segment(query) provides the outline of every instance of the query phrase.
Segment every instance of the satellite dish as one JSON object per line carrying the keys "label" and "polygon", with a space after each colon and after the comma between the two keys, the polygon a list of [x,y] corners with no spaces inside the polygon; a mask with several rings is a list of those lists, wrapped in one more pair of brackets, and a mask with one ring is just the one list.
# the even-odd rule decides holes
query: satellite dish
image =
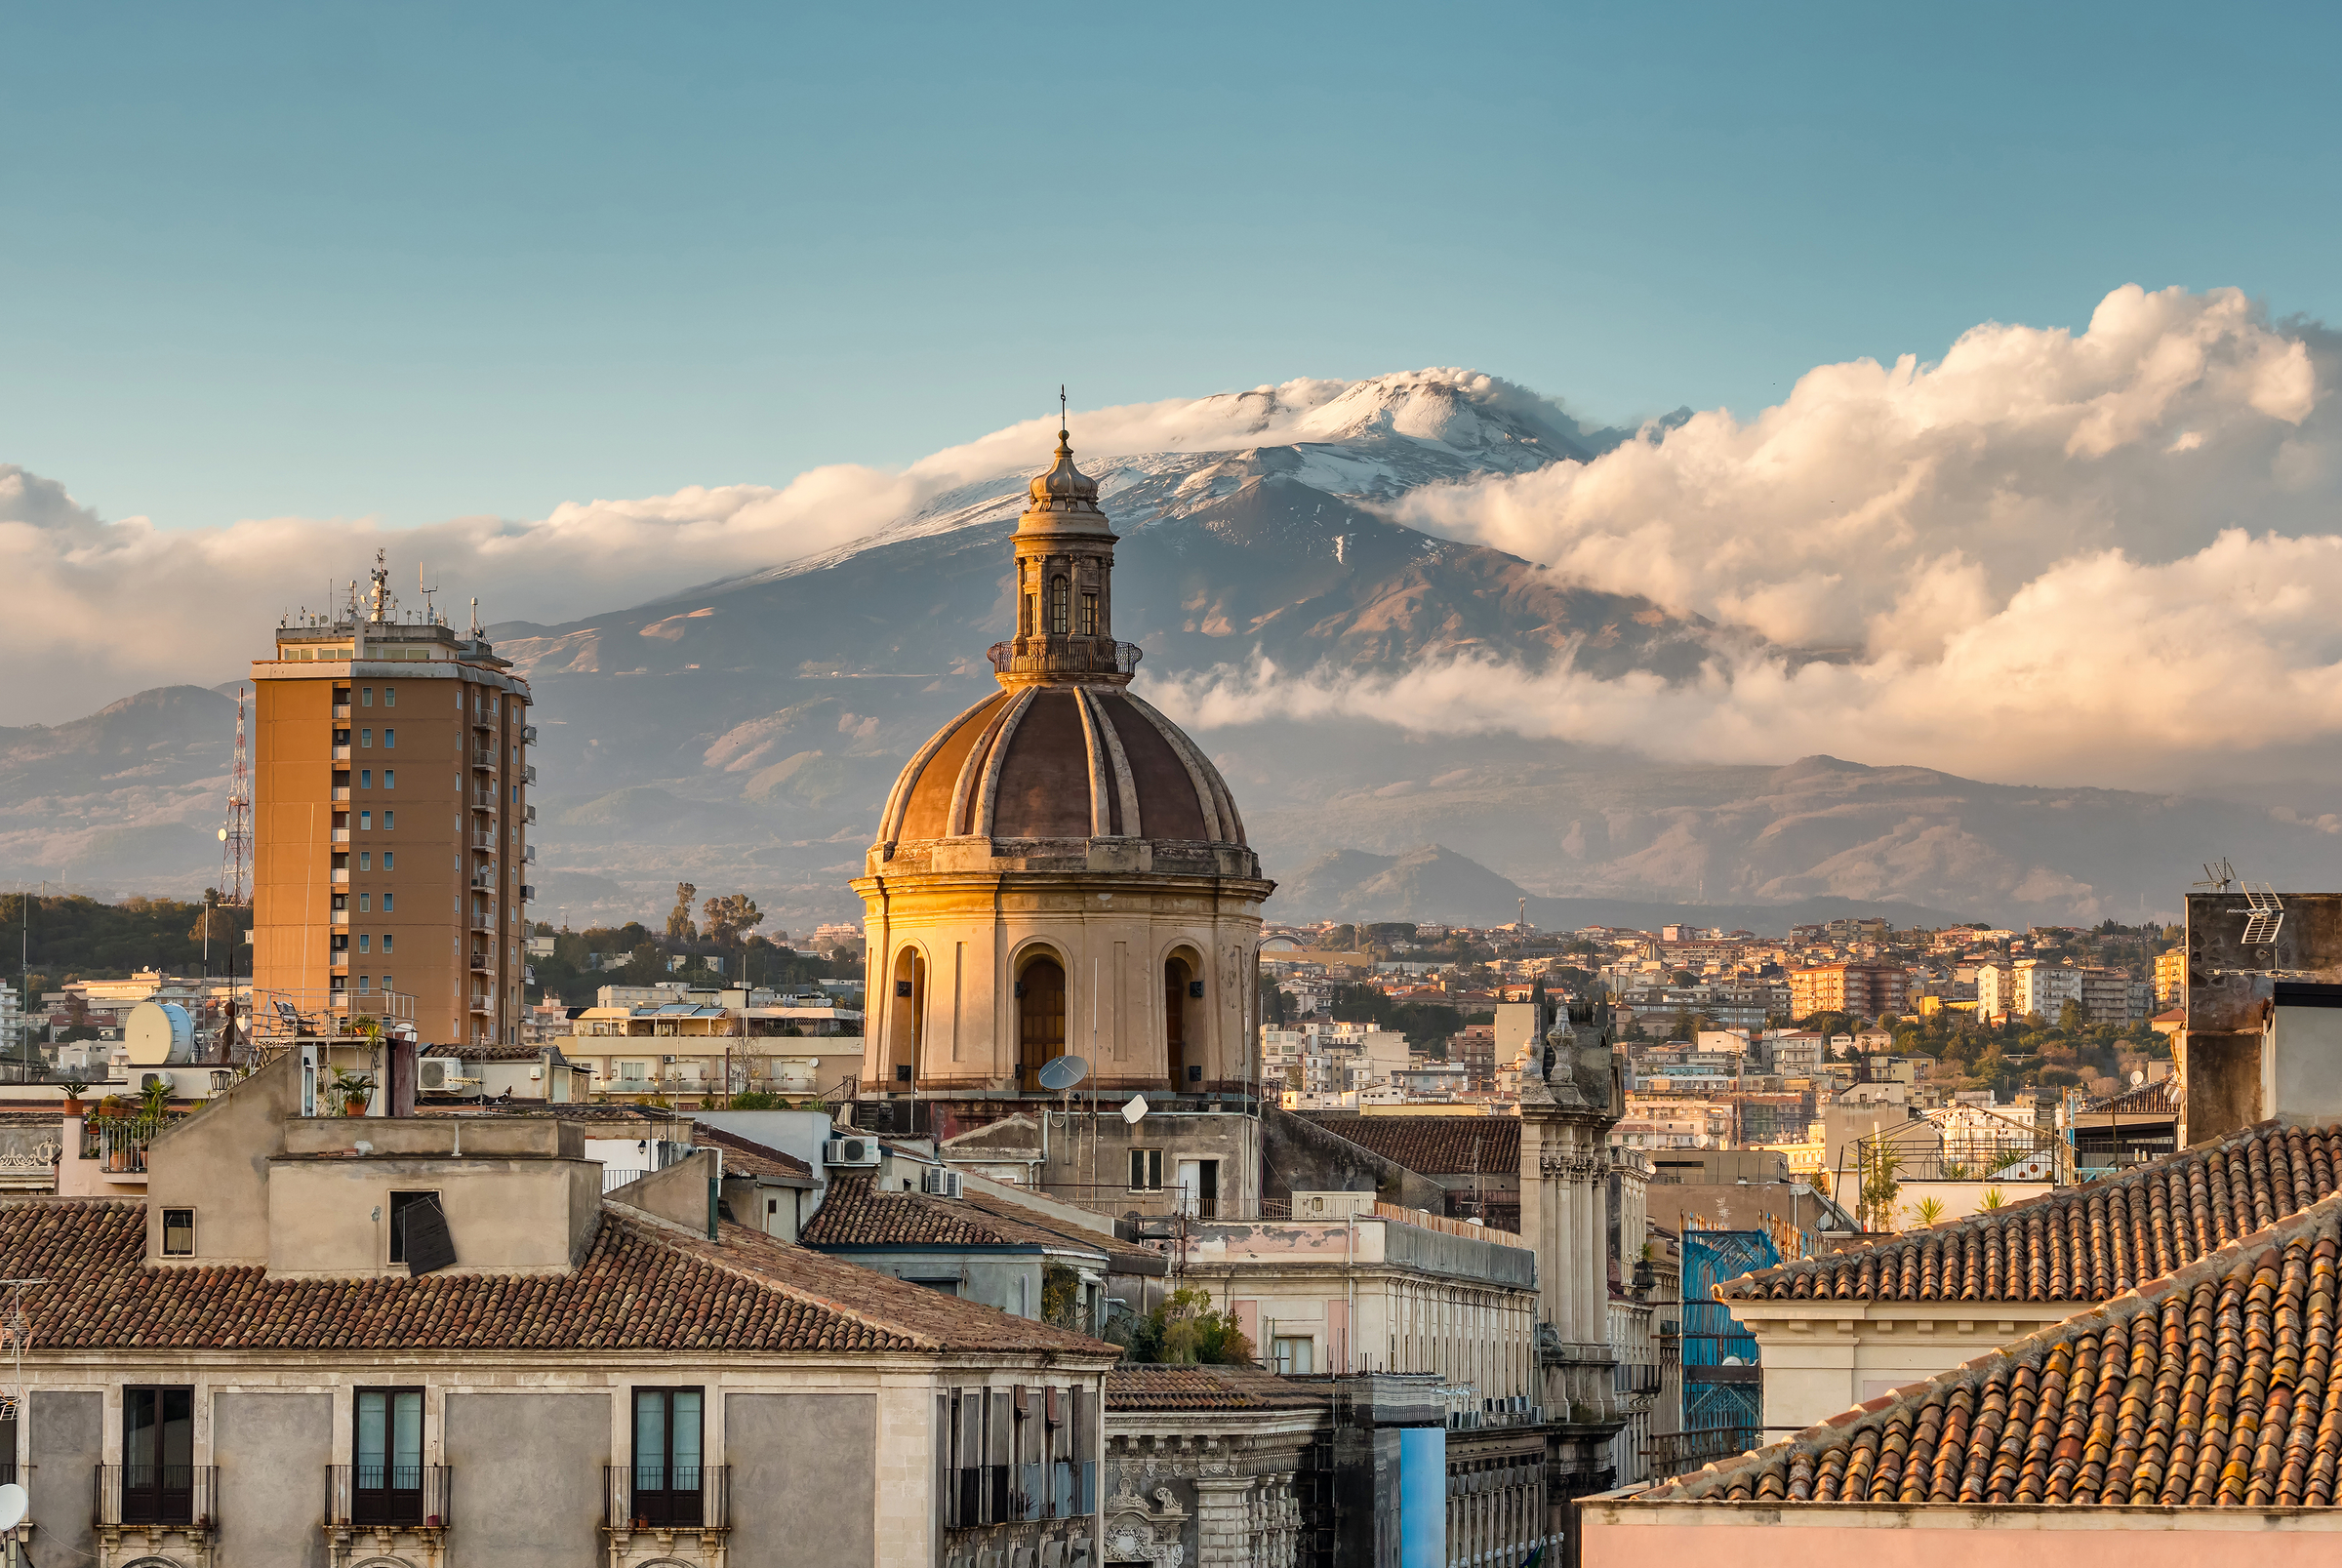
{"label": "satellite dish", "polygon": [[225,827],[222,827],[218,830],[218,837],[220,841],[224,842],[228,835]]}
{"label": "satellite dish", "polygon": [[25,1489],[18,1483],[0,1484],[0,1534],[15,1530],[23,1521],[28,1510],[28,1498]]}
{"label": "satellite dish", "polygon": [[174,1062],[184,1063],[192,1058],[193,1019],[186,1009],[176,1003],[147,1000],[135,1005],[127,1020],[123,1034],[132,1065],[155,1066]]}
{"label": "satellite dish", "polygon": [[1120,1113],[1127,1123],[1135,1127],[1148,1113],[1149,1106],[1145,1095],[1135,1095],[1120,1107]]}
{"label": "satellite dish", "polygon": [[2129,1082],[2134,1087],[2139,1087],[2145,1084],[2146,1078],[2143,1070],[2134,1069],[2129,1076]]}
{"label": "satellite dish", "polygon": [[1037,1070],[1037,1081],[1043,1089],[1053,1091],[1069,1090],[1088,1075],[1088,1063],[1078,1056],[1065,1055],[1046,1061]]}

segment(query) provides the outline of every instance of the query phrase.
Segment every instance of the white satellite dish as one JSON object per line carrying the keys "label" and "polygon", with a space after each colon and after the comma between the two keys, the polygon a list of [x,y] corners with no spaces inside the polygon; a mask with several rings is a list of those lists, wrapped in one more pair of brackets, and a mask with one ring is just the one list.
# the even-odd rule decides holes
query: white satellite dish
{"label": "white satellite dish", "polygon": [[17,1528],[24,1519],[28,1510],[28,1495],[21,1485],[11,1483],[0,1486],[0,1534],[4,1534]]}
{"label": "white satellite dish", "polygon": [[1144,1094],[1135,1096],[1120,1107],[1120,1113],[1127,1123],[1135,1127],[1147,1115],[1149,1107]]}
{"label": "white satellite dish", "polygon": [[178,1003],[147,1000],[134,1006],[125,1024],[124,1038],[132,1065],[156,1066],[175,1062],[183,1063],[192,1059],[193,1020],[188,1011]]}
{"label": "white satellite dish", "polygon": [[1041,1065],[1036,1073],[1036,1078],[1041,1088],[1054,1092],[1066,1091],[1077,1084],[1087,1075],[1088,1065],[1085,1060],[1077,1056],[1067,1055],[1054,1058]]}

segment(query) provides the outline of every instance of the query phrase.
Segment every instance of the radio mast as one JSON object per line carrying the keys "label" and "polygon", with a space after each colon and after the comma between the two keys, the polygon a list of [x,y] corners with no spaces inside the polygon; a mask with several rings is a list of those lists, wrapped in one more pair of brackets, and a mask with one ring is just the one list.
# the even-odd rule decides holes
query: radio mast
{"label": "radio mast", "polygon": [[223,845],[221,885],[222,905],[228,907],[244,907],[250,904],[248,884],[252,869],[252,798],[247,733],[247,697],[239,691],[230,790],[227,796],[226,822],[218,834]]}

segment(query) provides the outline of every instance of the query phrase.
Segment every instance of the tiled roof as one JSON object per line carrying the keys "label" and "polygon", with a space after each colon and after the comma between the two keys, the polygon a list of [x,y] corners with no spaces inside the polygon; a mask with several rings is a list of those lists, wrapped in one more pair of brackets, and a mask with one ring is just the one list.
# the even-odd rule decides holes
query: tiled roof
{"label": "tiled roof", "polygon": [[1070,1228],[1061,1230],[1038,1223],[1038,1217],[998,1200],[951,1199],[909,1191],[875,1191],[873,1177],[866,1173],[834,1175],[821,1208],[799,1232],[804,1245],[818,1247],[939,1246],[1083,1248],[1103,1256],[1109,1251],[1103,1237],[1087,1237]]}
{"label": "tiled roof", "polygon": [[780,1175],[811,1178],[813,1172],[809,1163],[789,1153],[750,1141],[706,1123],[694,1123],[691,1139],[695,1145],[711,1145],[724,1150],[724,1171],[752,1175]]}
{"label": "tiled roof", "polygon": [[1486,1173],[1518,1175],[1520,1122],[1514,1116],[1375,1116],[1323,1113],[1309,1117],[1326,1130],[1421,1175]]}
{"label": "tiled roof", "polygon": [[1105,1399],[1109,1412],[1239,1410],[1265,1411],[1281,1408],[1302,1408],[1326,1403],[1326,1385],[1295,1384],[1260,1368],[1208,1365],[1124,1365],[1109,1370]]}
{"label": "tiled roof", "polygon": [[669,1350],[796,1352],[958,1349],[1111,1354],[1110,1346],[900,1281],[742,1226],[726,1225],[714,1242],[610,1206],[581,1266],[561,1275],[434,1274],[411,1278],[272,1278],[259,1266],[156,1267],[144,1263],[145,1206],[119,1200],[29,1198],[0,1201],[0,1266],[50,1282],[24,1294],[33,1346],[45,1348]]}
{"label": "tiled roof", "polygon": [[1740,1276],[1715,1287],[1722,1300],[2100,1301],[2164,1274],[2335,1192],[2342,1168],[2342,1126],[2308,1129],[2264,1124],[2109,1178],[1824,1258],[1793,1262]]}
{"label": "tiled roof", "polygon": [[2081,1108],[2083,1114],[2108,1113],[2174,1113],[2180,1102],[2177,1092],[2179,1081],[2175,1076],[2168,1076],[2162,1080],[2129,1089],[2088,1104]]}
{"label": "tiled roof", "polygon": [[1747,1500],[1813,1506],[1841,1502],[2332,1508],[2342,1452],[2342,1388],[2332,1385],[2337,1319],[2337,1225],[2342,1199],[2329,1198],[2160,1279],[1932,1380],[1875,1401],[1767,1448],[1669,1482],[1642,1496],[1652,1501]]}

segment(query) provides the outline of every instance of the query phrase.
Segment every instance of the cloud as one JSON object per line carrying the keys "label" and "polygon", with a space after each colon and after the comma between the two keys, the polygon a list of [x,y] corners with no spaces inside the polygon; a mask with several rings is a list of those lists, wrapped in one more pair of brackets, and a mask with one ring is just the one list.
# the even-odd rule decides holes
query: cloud
{"label": "cloud", "polygon": [[[0,694],[0,723],[54,722],[80,715],[136,689],[174,682],[225,680],[241,673],[278,615],[325,607],[332,585],[366,572],[378,547],[389,551],[393,590],[411,604],[419,568],[445,592],[438,605],[457,620],[476,593],[486,620],[562,621],[825,551],[868,535],[963,484],[1040,469],[1056,440],[1056,421],[1035,419],[927,457],[897,472],[841,464],[813,469],[781,486],[690,487],[662,497],[567,503],[540,520],[464,517],[415,529],[387,529],[369,517],[250,519],[222,528],[168,529],[140,516],[109,522],[74,502],[60,482],[0,463],[0,581],[9,584],[9,613],[0,617],[0,653],[15,677]],[[1305,380],[1201,399],[1175,399],[1076,414],[1084,461],[1167,450],[1225,450],[1334,436],[1360,418],[1364,383]],[[1553,405],[1478,372],[1439,371],[1412,378],[1481,403],[1502,403],[1549,422],[1568,422]],[[1456,401],[1421,393],[1383,415],[1416,435],[1435,436]]]}

